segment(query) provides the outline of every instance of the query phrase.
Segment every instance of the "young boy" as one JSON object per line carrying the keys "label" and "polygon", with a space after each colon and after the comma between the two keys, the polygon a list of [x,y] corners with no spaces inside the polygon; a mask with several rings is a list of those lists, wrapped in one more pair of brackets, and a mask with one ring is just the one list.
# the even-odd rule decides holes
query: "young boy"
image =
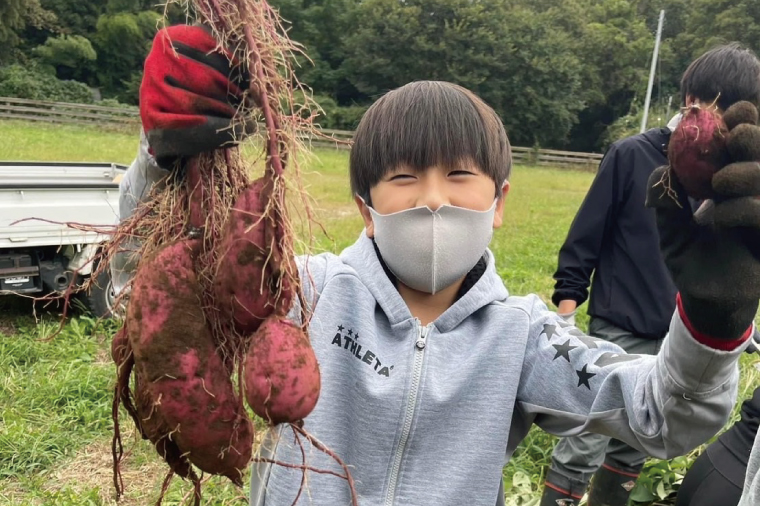
{"label": "young boy", "polygon": [[[664,232],[666,258],[678,271],[673,276],[683,301],[671,320],[670,335],[658,357],[626,355],[617,346],[585,335],[548,310],[538,296],[511,297],[496,271],[493,254],[487,248],[494,229],[501,226],[511,164],[510,148],[502,123],[493,110],[470,92],[447,82],[415,82],[386,94],[367,111],[356,132],[350,162],[351,185],[365,228],[357,242],[339,255],[321,254],[302,262],[314,283],[304,283],[312,315],[309,332],[322,374],[322,391],[316,408],[306,419],[304,428],[349,465],[360,505],[503,505],[502,468],[533,423],[554,434],[565,436],[588,430],[614,436],[651,455],[666,458],[686,453],[722,428],[736,399],[737,361],[752,330],[758,299],[760,264],[748,258],[740,244],[725,242],[725,248],[737,250],[736,261],[726,257],[720,273],[705,270],[696,280],[688,267],[702,259],[700,246]],[[197,109],[183,94],[210,96],[215,92],[197,84],[226,80],[226,70],[206,61],[219,55],[185,50],[177,55],[154,42],[141,91],[141,113],[152,152],[158,158],[196,154],[203,131],[225,120],[227,112],[210,117],[209,109]],[[301,440],[300,444],[287,426],[270,434],[260,451],[279,463],[253,466],[251,504],[291,505],[302,487],[301,465],[338,473],[343,470],[329,457]],[[331,505],[351,504],[348,482],[329,473],[308,472],[297,504]],[[212,47],[202,29],[173,26],[171,36],[176,47]],[[720,291],[705,300],[702,282],[722,287],[722,276],[731,284],[731,297]],[[141,154],[133,165],[134,174],[145,174],[149,158]],[[159,119],[167,112],[193,121],[165,122]],[[657,214],[674,213],[667,203]]]}

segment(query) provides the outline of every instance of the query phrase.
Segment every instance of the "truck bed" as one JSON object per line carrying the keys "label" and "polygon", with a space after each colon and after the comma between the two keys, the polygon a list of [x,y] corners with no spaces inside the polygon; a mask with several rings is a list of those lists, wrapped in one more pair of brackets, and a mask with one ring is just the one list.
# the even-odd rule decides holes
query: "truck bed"
{"label": "truck bed", "polygon": [[[0,249],[23,248],[54,245],[89,244],[100,242],[104,237],[92,232],[86,232],[44,220],[62,223],[69,222],[98,227],[109,227],[117,224],[119,219],[118,213],[119,181],[126,171],[127,166],[110,163],[36,162],[0,162]],[[12,225],[19,220],[27,220]]]}

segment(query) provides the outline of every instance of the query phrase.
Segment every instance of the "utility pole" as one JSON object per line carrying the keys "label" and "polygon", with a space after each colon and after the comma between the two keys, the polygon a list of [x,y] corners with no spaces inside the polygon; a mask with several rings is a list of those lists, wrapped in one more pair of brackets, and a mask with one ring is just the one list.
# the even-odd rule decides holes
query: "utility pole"
{"label": "utility pole", "polygon": [[651,96],[657,61],[665,11],[661,10],[660,12],[656,37],[651,66],[649,79],[643,114],[640,133],[643,133],[646,129]]}

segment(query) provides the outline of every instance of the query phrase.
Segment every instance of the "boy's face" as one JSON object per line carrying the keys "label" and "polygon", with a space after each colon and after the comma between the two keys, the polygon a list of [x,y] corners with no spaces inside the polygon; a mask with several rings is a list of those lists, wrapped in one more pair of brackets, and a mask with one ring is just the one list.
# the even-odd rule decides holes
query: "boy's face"
{"label": "boy's face", "polygon": [[[401,166],[388,172],[370,191],[372,206],[378,214],[389,214],[413,208],[426,206],[434,211],[443,205],[450,205],[478,211],[488,211],[493,204],[497,189],[492,179],[483,173],[474,163],[467,161],[454,168],[448,168],[440,166],[432,166],[421,172],[417,172],[406,166]],[[504,201],[509,189],[509,183],[505,182],[499,193],[500,197],[496,204],[493,227],[498,228],[502,225]],[[374,229],[371,215],[368,208],[360,198],[356,196],[356,201],[365,223],[367,236],[374,237]]]}

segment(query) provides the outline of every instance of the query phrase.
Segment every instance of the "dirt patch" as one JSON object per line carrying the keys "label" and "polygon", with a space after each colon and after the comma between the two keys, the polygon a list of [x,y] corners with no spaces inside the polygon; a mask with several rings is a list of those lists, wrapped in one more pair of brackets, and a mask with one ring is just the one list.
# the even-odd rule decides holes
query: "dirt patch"
{"label": "dirt patch", "polygon": [[115,367],[111,354],[110,350],[106,345],[101,345],[96,352],[94,359],[94,364],[96,365],[111,366]]}
{"label": "dirt patch", "polygon": [[[161,484],[169,468],[158,456],[152,446],[148,442],[135,438],[134,426],[127,426],[122,433],[125,446],[125,454],[121,469],[125,487],[124,496],[116,503],[113,481],[113,466],[110,437],[101,439],[83,448],[71,459],[58,465],[47,474],[45,479],[44,490],[53,492],[68,488],[74,492],[81,493],[96,489],[103,505],[114,506],[142,506],[155,503],[159,493]],[[247,504],[247,488],[240,488],[232,495],[227,492],[221,497],[213,497],[211,493],[204,493],[202,504],[215,504],[227,506]],[[5,482],[0,489],[0,498],[5,497],[16,498],[31,506],[38,506],[28,498],[28,494],[19,484]],[[193,488],[189,482],[185,482],[181,485],[183,493],[188,492],[182,504],[192,504],[190,497]],[[227,483],[219,477],[205,478]],[[261,437],[264,431],[259,431],[256,436]],[[182,481],[178,476],[173,480]]]}
{"label": "dirt patch", "polygon": [[[95,441],[79,451],[73,459],[57,467],[50,473],[48,489],[52,491],[68,487],[78,492],[97,488],[104,505],[135,506],[152,503],[148,496],[155,488],[157,477],[162,477],[166,471],[166,465],[159,461],[137,464],[132,456],[127,456],[123,462],[122,473],[124,481],[128,485],[123,498],[117,504],[113,484],[113,464],[110,439]],[[136,443],[133,428],[125,430],[124,440],[134,447]]]}

